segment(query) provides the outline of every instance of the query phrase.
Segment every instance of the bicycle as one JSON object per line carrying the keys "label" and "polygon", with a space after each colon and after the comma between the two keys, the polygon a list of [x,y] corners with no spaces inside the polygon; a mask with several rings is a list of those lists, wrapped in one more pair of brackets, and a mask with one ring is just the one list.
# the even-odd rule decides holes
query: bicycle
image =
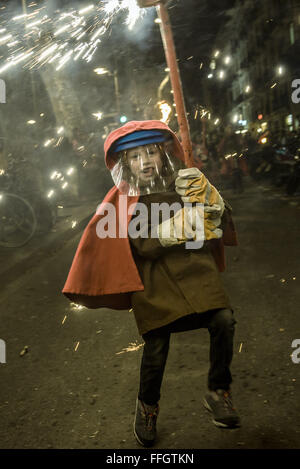
{"label": "bicycle", "polygon": [[57,216],[57,205],[55,201],[43,196],[37,181],[32,180],[31,171],[31,167],[26,160],[20,160],[17,165],[13,160],[8,170],[0,175],[0,246],[9,248],[20,247],[29,242],[29,241],[37,231],[48,231],[54,226]]}
{"label": "bicycle", "polygon": [[37,227],[37,219],[30,203],[22,197],[13,193],[3,192],[0,195],[0,246],[8,248],[14,248],[24,246],[33,236]]}

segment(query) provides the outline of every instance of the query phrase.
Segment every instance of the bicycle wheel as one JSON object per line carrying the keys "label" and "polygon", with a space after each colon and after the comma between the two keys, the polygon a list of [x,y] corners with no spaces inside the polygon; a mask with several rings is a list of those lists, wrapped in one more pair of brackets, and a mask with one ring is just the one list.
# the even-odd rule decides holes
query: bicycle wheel
{"label": "bicycle wheel", "polygon": [[0,246],[11,248],[20,247],[27,243],[32,237],[36,229],[37,223],[36,217],[32,206],[24,199],[16,194],[8,193],[0,193]]}

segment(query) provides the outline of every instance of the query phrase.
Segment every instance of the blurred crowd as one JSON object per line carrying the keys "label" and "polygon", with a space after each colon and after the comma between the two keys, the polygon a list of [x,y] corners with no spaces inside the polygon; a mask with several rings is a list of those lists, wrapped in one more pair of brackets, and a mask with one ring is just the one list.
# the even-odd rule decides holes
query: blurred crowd
{"label": "blurred crowd", "polygon": [[273,133],[268,130],[259,134],[254,132],[236,133],[235,129],[229,124],[222,133],[208,133],[205,139],[201,136],[194,134],[192,140],[194,164],[208,176],[213,184],[220,186],[229,187],[238,192],[243,192],[243,187],[242,180],[244,176],[249,176],[251,172],[251,166],[255,156],[270,153],[274,153],[276,149],[285,149],[292,156],[296,155],[297,151],[300,146],[300,132],[294,131],[289,132]]}

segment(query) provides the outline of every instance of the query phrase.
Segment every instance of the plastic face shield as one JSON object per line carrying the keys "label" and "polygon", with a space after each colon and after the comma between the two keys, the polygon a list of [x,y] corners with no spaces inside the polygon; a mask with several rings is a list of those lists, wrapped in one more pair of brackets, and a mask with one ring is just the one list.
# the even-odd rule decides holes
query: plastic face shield
{"label": "plastic face shield", "polygon": [[147,195],[153,193],[165,192],[170,190],[170,185],[175,181],[179,169],[183,168],[184,164],[178,159],[170,154],[165,148],[165,146],[159,143],[152,143],[121,151],[116,154],[116,163],[111,172],[113,180],[116,186],[121,192],[130,196],[143,195]]}

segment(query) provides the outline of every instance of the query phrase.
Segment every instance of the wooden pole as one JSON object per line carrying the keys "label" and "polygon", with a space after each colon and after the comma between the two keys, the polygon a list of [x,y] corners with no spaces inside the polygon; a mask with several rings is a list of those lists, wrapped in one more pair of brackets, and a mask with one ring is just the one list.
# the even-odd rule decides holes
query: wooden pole
{"label": "wooden pole", "polygon": [[181,81],[177,61],[175,48],[171,26],[169,17],[166,6],[161,1],[156,7],[158,15],[161,21],[160,28],[167,63],[170,70],[170,79],[174,95],[174,99],[176,107],[177,119],[184,152],[185,163],[187,167],[192,167],[193,165],[192,145],[191,141],[188,121],[187,119]]}

